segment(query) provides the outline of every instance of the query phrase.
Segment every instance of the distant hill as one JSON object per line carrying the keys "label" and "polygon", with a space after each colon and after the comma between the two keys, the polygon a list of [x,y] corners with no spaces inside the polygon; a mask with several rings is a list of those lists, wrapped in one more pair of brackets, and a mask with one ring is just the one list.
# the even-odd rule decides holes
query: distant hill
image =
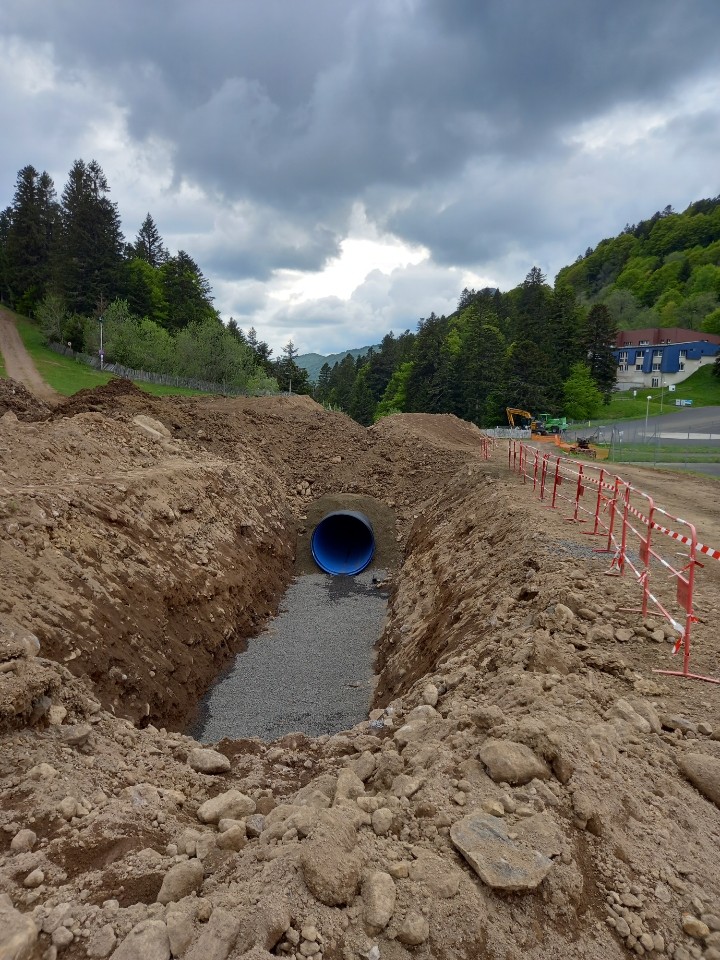
{"label": "distant hill", "polygon": [[349,354],[355,359],[360,356],[366,355],[370,349],[380,350],[380,345],[376,344],[342,351],[342,352],[325,356],[315,353],[310,353],[296,357],[296,364],[308,371],[309,379],[314,382],[318,380],[319,372],[325,362],[332,368],[335,363],[340,362]]}

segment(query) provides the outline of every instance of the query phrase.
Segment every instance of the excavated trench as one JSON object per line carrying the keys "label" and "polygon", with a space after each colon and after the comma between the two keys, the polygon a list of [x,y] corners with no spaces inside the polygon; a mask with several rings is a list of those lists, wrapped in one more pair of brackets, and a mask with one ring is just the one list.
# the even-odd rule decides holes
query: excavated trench
{"label": "excavated trench", "polygon": [[387,609],[387,575],[397,564],[394,513],[376,498],[345,494],[324,496],[309,506],[297,540],[294,576],[279,606],[278,614],[219,677],[200,702],[197,717],[189,732],[203,743],[254,737],[272,741],[294,731],[314,736],[344,731],[367,717],[374,691],[374,646],[381,633]]}

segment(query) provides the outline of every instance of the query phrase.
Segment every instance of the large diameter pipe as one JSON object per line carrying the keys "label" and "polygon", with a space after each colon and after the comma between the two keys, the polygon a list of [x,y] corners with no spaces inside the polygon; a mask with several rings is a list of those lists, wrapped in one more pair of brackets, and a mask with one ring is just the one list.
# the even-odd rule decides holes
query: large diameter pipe
{"label": "large diameter pipe", "polygon": [[363,513],[351,511],[337,511],[328,514],[318,523],[313,532],[311,540],[311,551],[316,564],[325,572],[332,575],[355,575],[365,569],[372,560],[375,549],[375,539],[371,522]]}

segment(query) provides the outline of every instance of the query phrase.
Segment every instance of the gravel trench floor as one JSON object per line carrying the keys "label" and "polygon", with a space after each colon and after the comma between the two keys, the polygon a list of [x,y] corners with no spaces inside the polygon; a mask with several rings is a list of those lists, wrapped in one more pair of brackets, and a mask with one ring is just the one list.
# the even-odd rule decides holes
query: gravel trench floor
{"label": "gravel trench floor", "polygon": [[381,631],[387,607],[387,594],[374,584],[385,579],[385,571],[371,568],[354,577],[313,574],[301,576],[289,586],[279,612],[263,634],[249,642],[248,649],[237,656],[234,664],[212,687],[200,705],[198,720],[190,733],[202,742],[213,743],[223,738],[236,739],[257,737],[270,741],[293,731],[315,736],[340,732],[367,718],[373,687],[373,647]]}

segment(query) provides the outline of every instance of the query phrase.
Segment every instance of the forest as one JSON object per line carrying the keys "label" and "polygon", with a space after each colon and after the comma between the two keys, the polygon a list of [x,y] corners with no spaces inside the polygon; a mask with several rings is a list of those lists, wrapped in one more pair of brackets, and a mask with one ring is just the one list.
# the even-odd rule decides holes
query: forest
{"label": "forest", "polygon": [[209,282],[188,252],[169,253],[149,212],[131,244],[123,238],[120,215],[98,162],[76,160],[59,199],[50,175],[27,165],[18,174],[12,205],[0,213],[0,301],[38,321],[48,341],[68,343],[77,351],[98,354],[101,319],[105,358],[130,367],[226,383],[253,391],[292,390],[342,410],[364,425],[393,412],[452,413],[485,427],[504,422],[506,405],[581,420],[598,414],[615,386],[616,365],[612,352],[617,330],[643,326],[686,326],[699,331],[720,332],[720,198],[697,201],[680,215],[668,208],[600,243],[560,271],[553,286],[536,266],[514,290],[462,290],[455,313],[419,319],[415,331],[386,335],[377,349],[322,366],[315,383],[296,362],[298,351],[291,339],[277,359],[252,328],[245,333],[232,318],[224,325],[214,305]]}
{"label": "forest", "polygon": [[192,256],[182,249],[171,256],[151,215],[147,214],[132,244],[124,239],[118,207],[110,198],[110,187],[98,162],[76,160],[59,199],[52,178],[29,164],[18,172],[12,204],[0,213],[0,302],[38,321],[47,340],[71,345],[75,351],[98,355],[102,320],[104,360],[143,370],[219,382],[252,391],[277,391],[277,375],[285,372],[284,358],[273,361],[268,346],[251,331],[246,336],[232,319],[225,326],[214,306],[210,285]]}

